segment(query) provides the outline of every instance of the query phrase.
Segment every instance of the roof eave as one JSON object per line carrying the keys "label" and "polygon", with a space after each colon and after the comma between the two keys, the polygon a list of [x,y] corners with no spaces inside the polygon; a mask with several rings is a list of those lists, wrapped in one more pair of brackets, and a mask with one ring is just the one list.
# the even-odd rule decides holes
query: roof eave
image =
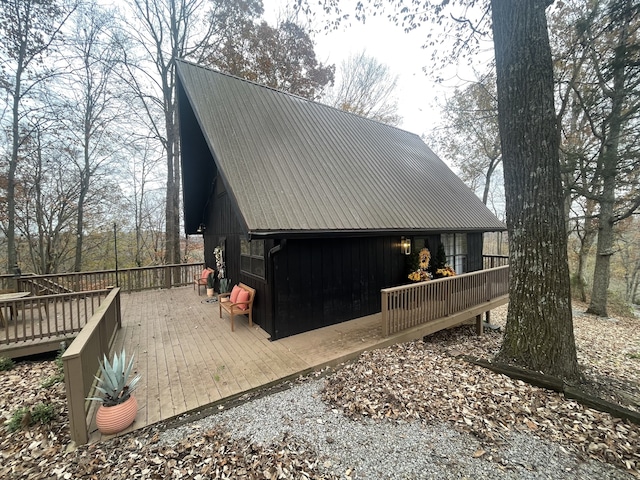
{"label": "roof eave", "polygon": [[480,233],[506,231],[506,227],[464,228],[455,228],[445,227],[443,228],[405,229],[369,229],[365,230],[359,229],[349,230],[345,229],[337,230],[256,230],[248,231],[247,235],[249,240],[254,239],[264,239],[281,238],[294,239],[317,238],[338,238],[384,236],[396,235],[401,236],[414,236],[422,234],[457,233]]}

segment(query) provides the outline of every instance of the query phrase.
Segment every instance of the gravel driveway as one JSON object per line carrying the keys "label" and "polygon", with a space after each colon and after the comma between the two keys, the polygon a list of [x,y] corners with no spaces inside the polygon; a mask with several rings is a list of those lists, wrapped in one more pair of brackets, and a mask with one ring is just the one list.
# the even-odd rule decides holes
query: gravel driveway
{"label": "gravel driveway", "polygon": [[382,479],[561,479],[633,479],[631,475],[610,465],[591,460],[582,461],[556,444],[544,441],[531,434],[512,433],[503,446],[489,449],[471,434],[457,432],[449,424],[440,422],[355,420],[345,417],[342,412],[327,405],[320,397],[325,379],[316,379],[281,392],[272,394],[183,426],[162,432],[160,443],[174,444],[186,436],[222,426],[236,439],[250,439],[255,443],[283,448],[290,442],[301,443],[319,454],[319,472],[341,478]]}

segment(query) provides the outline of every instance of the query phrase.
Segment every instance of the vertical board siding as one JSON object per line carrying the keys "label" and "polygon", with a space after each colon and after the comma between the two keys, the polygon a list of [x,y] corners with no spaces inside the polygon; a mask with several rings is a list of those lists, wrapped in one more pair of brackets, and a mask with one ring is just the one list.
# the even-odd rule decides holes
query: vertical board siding
{"label": "vertical board siding", "polygon": [[269,270],[267,254],[274,245],[273,240],[265,241],[265,280],[260,278],[241,272],[240,263],[240,242],[243,232],[229,196],[220,178],[218,177],[214,197],[211,201],[206,222],[207,228],[204,238],[205,260],[206,265],[216,268],[216,264],[213,252],[214,248],[222,243],[221,239],[224,239],[225,277],[231,279],[232,284],[243,283],[255,289],[256,293],[253,308],[253,321],[273,336],[271,294],[267,281]]}
{"label": "vertical board siding", "polygon": [[380,291],[383,287],[405,283],[406,257],[399,252],[399,237],[369,237],[359,238],[288,240],[286,247],[274,258],[275,317],[276,329],[274,338],[281,338],[302,332],[369,315],[380,311]]}

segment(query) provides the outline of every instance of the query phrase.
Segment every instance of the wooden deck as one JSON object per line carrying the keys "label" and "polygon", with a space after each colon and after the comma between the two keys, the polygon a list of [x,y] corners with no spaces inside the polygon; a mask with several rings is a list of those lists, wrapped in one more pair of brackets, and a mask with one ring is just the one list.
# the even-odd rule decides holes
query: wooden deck
{"label": "wooden deck", "polygon": [[[199,296],[190,286],[165,290],[147,291],[121,295],[122,328],[117,334],[112,351],[119,351],[123,346],[128,354],[135,353],[137,371],[142,373],[142,380],[136,394],[139,410],[135,422],[127,431],[136,429],[189,412],[194,411],[231,397],[278,382],[285,378],[330,365],[335,365],[354,357],[363,351],[423,336],[437,330],[429,325],[386,338],[382,336],[381,318],[379,314],[331,326],[272,342],[259,326],[249,327],[246,318],[236,319],[235,332],[231,332],[229,316],[219,317],[217,303],[207,303],[206,296]],[[91,442],[101,440],[93,422],[90,429]],[[507,302],[503,299],[498,303],[492,303],[490,309]],[[449,318],[449,324],[457,319]]]}

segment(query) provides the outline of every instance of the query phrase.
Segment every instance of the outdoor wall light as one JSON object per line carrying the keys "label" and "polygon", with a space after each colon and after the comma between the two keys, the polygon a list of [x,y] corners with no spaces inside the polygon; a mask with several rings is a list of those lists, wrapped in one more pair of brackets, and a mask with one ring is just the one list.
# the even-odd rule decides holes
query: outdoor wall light
{"label": "outdoor wall light", "polygon": [[401,250],[404,255],[410,255],[411,253],[411,241],[409,238],[401,237]]}
{"label": "outdoor wall light", "polygon": [[196,231],[196,233],[200,234],[204,234],[205,230],[206,232],[206,227],[202,222],[198,227]]}

